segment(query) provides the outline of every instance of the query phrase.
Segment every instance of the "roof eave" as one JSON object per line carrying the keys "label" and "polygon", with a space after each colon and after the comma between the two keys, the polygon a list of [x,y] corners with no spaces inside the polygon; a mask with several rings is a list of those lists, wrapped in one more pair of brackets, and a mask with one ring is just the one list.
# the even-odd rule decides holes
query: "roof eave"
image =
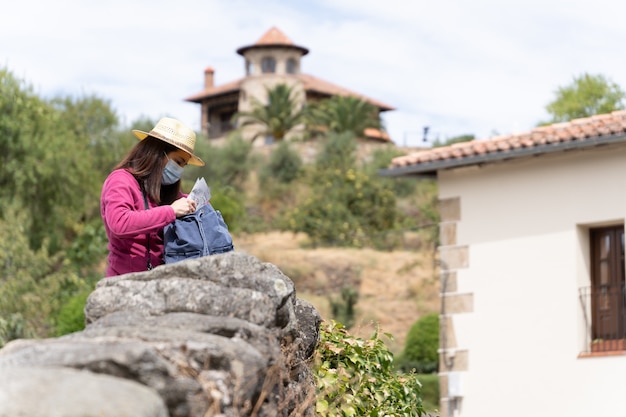
{"label": "roof eave", "polygon": [[219,92],[220,93],[210,93],[212,92],[204,93],[200,93],[183,99],[184,101],[197,103],[199,104],[210,98],[215,98],[233,94],[238,94],[241,88],[234,88],[236,89],[231,89]]}
{"label": "roof eave", "polygon": [[619,134],[600,136],[564,142],[552,143],[526,148],[519,148],[511,150],[494,152],[481,155],[452,159],[441,160],[379,170],[378,175],[387,177],[418,176],[436,177],[438,171],[449,169],[495,162],[557,152],[601,146],[623,142],[626,140],[626,133],[619,133]]}
{"label": "roof eave", "polygon": [[284,44],[276,43],[278,44],[257,44],[244,46],[237,49],[236,53],[243,56],[248,50],[255,49],[289,49],[298,50],[302,56],[307,55],[309,51],[307,48],[300,46],[296,45]]}

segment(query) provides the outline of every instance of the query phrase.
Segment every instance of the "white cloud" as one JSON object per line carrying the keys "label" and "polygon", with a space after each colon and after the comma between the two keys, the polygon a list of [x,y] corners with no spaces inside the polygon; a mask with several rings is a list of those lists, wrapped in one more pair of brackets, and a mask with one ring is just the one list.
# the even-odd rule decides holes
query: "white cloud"
{"label": "white cloud", "polygon": [[313,0],[308,2],[223,0],[111,0],[106,2],[23,0],[4,6],[0,37],[0,63],[45,95],[94,93],[110,101],[127,123],[142,115],[157,118],[166,113],[177,117],[198,129],[200,107],[182,100],[202,89],[204,68],[211,65],[216,71],[215,80],[218,85],[244,76],[243,60],[235,51],[238,47],[254,43],[270,26],[277,26],[296,43],[311,49],[303,61],[303,71],[384,102],[398,109],[385,115],[386,126],[397,144],[421,144],[423,126],[430,126],[429,137],[444,138],[471,133],[480,137],[526,130],[548,117],[544,107],[554,96],[554,91],[584,72],[604,75],[626,88],[626,61],[621,53],[621,40],[626,38],[626,27],[621,22],[626,6],[609,0],[559,2],[555,0],[495,0],[416,2],[401,0]]}

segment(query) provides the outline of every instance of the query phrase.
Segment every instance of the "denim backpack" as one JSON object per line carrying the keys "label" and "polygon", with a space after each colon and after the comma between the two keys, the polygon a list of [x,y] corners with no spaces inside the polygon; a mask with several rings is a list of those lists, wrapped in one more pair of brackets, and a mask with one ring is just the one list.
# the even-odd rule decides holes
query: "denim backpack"
{"label": "denim backpack", "polygon": [[232,238],[220,212],[214,209],[211,204],[207,203],[199,208],[193,213],[180,217],[164,228],[164,263],[173,263],[186,259],[234,251]]}

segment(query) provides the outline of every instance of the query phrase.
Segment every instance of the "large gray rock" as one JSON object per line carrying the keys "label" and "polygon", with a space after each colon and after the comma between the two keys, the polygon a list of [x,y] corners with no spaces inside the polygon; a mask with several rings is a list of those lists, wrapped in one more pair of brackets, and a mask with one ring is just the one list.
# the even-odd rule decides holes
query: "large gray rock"
{"label": "large gray rock", "polygon": [[0,381],[0,417],[168,417],[168,412],[162,399],[154,390],[132,381],[94,373],[63,368],[10,367],[2,369]]}
{"label": "large gray rock", "polygon": [[[159,396],[171,416],[262,416],[313,415],[315,386],[308,361],[315,349],[321,317],[313,306],[296,297],[294,285],[278,268],[243,253],[231,253],[200,258],[158,267],[151,271],[103,279],[89,297],[85,309],[87,328],[83,331],[53,339],[12,341],[0,350],[0,376],[10,369],[13,374],[21,369],[49,370],[53,372],[79,370],[85,375],[103,374],[138,385]],[[140,394],[128,400],[139,406],[152,407]],[[9,389],[0,385],[0,399]],[[12,410],[19,410],[19,402],[12,402]],[[73,416],[62,411],[58,417]],[[138,410],[135,415],[151,415]],[[0,416],[29,415],[14,413]]]}

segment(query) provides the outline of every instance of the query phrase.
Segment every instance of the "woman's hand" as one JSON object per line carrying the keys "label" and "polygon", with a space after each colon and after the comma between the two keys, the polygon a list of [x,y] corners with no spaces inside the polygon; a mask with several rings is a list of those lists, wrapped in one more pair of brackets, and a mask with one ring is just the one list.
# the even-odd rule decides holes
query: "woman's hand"
{"label": "woman's hand", "polygon": [[174,210],[177,218],[194,212],[196,209],[196,202],[186,197],[184,197],[172,202],[171,206]]}

